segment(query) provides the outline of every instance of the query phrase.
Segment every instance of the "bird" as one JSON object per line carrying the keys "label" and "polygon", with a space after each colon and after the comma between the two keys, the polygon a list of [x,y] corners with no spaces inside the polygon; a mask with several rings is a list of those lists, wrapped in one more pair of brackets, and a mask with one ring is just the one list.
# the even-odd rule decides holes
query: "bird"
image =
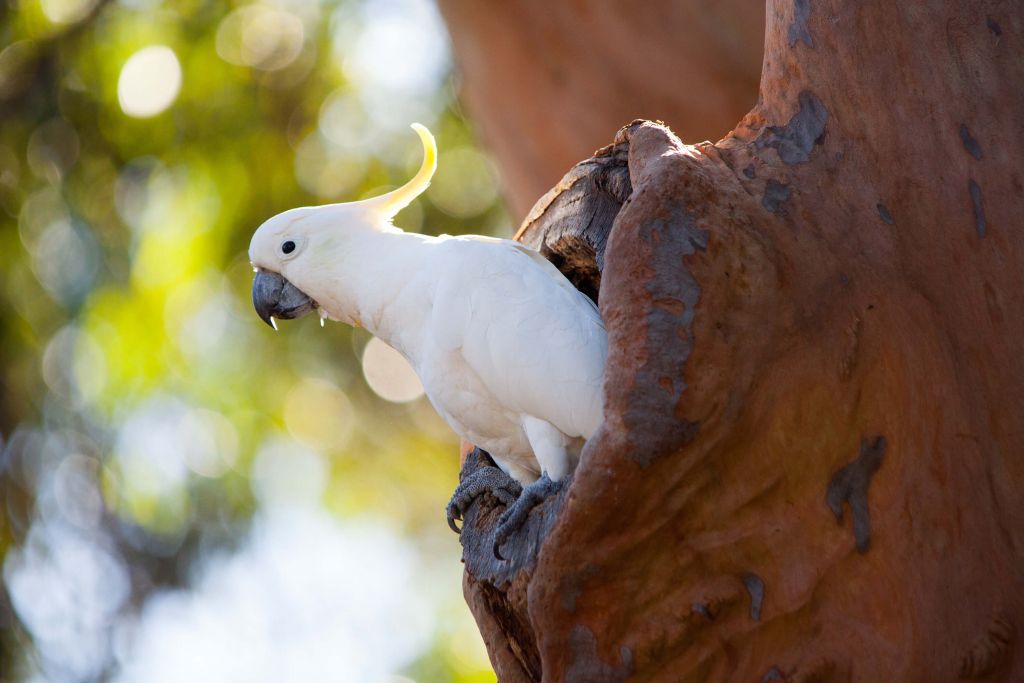
{"label": "bird", "polygon": [[[482,481],[462,482],[452,500],[457,509],[483,488],[498,489],[508,506],[498,523],[494,555],[539,501],[559,491],[579,460],[582,445],[599,429],[603,414],[603,379],[608,347],[606,329],[597,306],[539,252],[517,241],[477,235],[434,236],[405,232],[393,224],[394,217],[427,189],[437,167],[437,144],[426,126],[411,124],[423,146],[423,162],[414,176],[398,189],[369,199],[291,209],[267,219],[253,234],[248,253],[255,272],[251,299],[260,318],[277,330],[276,319],[292,319],[316,311],[323,321],[336,321],[364,328],[400,353],[414,369],[432,406],[458,436],[486,451],[504,475],[484,472]],[[456,529],[449,505],[449,525]]]}

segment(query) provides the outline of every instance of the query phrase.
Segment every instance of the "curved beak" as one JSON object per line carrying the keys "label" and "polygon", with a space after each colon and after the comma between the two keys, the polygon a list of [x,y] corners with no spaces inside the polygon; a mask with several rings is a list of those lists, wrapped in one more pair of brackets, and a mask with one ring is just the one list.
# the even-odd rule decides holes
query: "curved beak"
{"label": "curved beak", "polygon": [[285,319],[294,319],[306,314],[317,308],[317,304],[307,295],[293,285],[281,275],[270,271],[261,270],[256,273],[253,284],[252,293],[253,305],[260,318],[276,330],[274,318]]}

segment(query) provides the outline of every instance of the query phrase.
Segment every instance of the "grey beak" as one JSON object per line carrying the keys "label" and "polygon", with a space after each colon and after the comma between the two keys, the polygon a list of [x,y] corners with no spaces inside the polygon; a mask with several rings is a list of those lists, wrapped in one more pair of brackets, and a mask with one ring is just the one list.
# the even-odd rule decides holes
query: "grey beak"
{"label": "grey beak", "polygon": [[253,305],[260,318],[273,328],[272,317],[280,319],[291,319],[301,317],[317,308],[317,303],[279,274],[269,271],[261,270],[256,273],[253,284],[252,293]]}

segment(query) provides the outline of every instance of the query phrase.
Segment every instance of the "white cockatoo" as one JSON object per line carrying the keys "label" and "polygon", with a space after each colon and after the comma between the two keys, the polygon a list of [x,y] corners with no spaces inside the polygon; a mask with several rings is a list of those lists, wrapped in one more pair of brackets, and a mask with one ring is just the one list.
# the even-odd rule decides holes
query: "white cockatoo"
{"label": "white cockatoo", "polygon": [[[602,420],[602,387],[608,337],[597,307],[539,253],[515,241],[478,236],[429,236],[407,233],[391,224],[394,216],[427,189],[436,167],[436,144],[424,126],[413,123],[425,149],[422,167],[407,184],[387,194],[361,201],[292,209],[270,218],[255,231],[248,254],[256,271],[252,302],[261,318],[276,328],[274,318],[293,318],[317,310],[322,318],[364,327],[404,356],[416,372],[432,405],[459,436],[487,451],[500,468],[532,493],[533,504],[551,492],[572,471],[584,441],[596,431]],[[503,524],[515,516],[520,524],[530,510],[511,515],[508,509]]]}

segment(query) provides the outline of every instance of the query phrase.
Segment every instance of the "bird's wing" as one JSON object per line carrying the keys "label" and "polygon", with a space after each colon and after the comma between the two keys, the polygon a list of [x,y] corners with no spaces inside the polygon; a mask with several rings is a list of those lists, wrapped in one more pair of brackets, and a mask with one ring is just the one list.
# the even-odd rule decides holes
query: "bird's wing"
{"label": "bird's wing", "polygon": [[462,282],[452,287],[447,296],[460,298],[462,323],[453,338],[466,362],[496,400],[502,402],[509,410],[549,421],[570,437],[589,437],[601,422],[603,369],[607,352],[607,335],[599,313],[592,301],[573,287],[559,271],[540,254],[516,242],[483,238],[456,238],[465,247],[452,249],[461,265]]}

